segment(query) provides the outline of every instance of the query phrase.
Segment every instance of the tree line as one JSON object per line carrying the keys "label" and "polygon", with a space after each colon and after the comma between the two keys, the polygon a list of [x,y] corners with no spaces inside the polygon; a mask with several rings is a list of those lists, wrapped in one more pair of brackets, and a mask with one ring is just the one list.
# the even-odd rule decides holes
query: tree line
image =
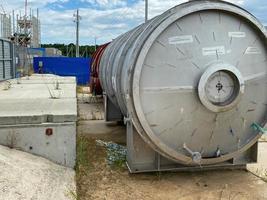
{"label": "tree line", "polygon": [[[67,45],[65,44],[42,44],[41,47],[44,48],[54,48],[59,49],[62,53],[63,56],[71,57],[75,57],[76,55],[76,45],[72,43],[71,43]],[[83,58],[91,57],[95,50],[98,46],[90,45],[81,45],[79,51],[80,57],[85,57]]]}

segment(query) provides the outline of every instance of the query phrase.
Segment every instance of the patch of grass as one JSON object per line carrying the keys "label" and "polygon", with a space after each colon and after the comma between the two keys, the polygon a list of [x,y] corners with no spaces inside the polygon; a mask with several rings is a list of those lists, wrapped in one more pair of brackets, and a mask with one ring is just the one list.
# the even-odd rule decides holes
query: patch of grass
{"label": "patch of grass", "polygon": [[72,190],[68,190],[68,194],[67,192],[66,197],[68,197],[74,200],[80,200],[80,198],[78,197],[76,192]]}
{"label": "patch of grass", "polygon": [[81,172],[89,171],[91,167],[90,162],[88,158],[89,143],[86,137],[82,136],[83,135],[78,135],[77,138],[76,160],[76,164],[75,169],[78,174]]}
{"label": "patch of grass", "polygon": [[126,157],[125,159],[117,160],[115,161],[112,167],[113,168],[119,170],[125,170],[126,168]]}
{"label": "patch of grass", "polygon": [[85,135],[78,134],[77,136],[76,153],[76,164],[75,168],[76,172],[76,177],[77,195],[75,200],[86,199],[94,199],[92,198],[91,197],[93,191],[94,191],[101,176],[98,172],[104,170],[105,165],[101,164],[104,163],[106,156],[106,152],[104,148],[102,147],[97,146],[96,143],[95,139]]}
{"label": "patch of grass", "polygon": [[101,158],[106,157],[106,150],[102,147],[97,146],[94,138],[88,138],[88,137],[84,135],[79,134],[77,135],[76,154],[76,164],[75,169],[78,174],[81,172],[88,172],[91,170],[93,170],[96,163],[100,162]]}
{"label": "patch of grass", "polygon": [[77,93],[83,94],[84,93],[83,88],[82,86],[77,86],[77,90],[76,88]]}

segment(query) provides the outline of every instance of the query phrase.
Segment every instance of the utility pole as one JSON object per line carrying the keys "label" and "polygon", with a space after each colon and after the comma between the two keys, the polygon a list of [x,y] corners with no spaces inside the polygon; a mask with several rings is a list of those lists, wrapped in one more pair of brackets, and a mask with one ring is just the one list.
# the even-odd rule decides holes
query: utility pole
{"label": "utility pole", "polygon": [[77,57],[81,56],[79,54],[79,32],[80,24],[81,16],[79,14],[79,9],[77,9],[77,13],[75,15],[74,13],[75,21],[74,21],[76,24],[76,57]]}
{"label": "utility pole", "polygon": [[149,21],[148,20],[148,0],[145,0],[145,22]]}

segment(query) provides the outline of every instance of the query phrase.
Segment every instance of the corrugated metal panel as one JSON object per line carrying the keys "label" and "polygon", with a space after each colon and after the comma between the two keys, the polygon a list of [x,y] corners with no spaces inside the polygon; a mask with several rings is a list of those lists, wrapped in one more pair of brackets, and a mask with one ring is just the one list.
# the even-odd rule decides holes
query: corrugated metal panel
{"label": "corrugated metal panel", "polygon": [[85,85],[89,83],[90,81],[90,74],[91,58],[76,58],[56,57],[35,57],[34,60],[34,71],[35,73],[54,74],[61,76],[75,76],[79,85]]}
{"label": "corrugated metal panel", "polygon": [[15,69],[13,49],[13,44],[9,41],[1,39],[0,40],[0,81],[6,80],[8,79],[15,78],[14,75]]}
{"label": "corrugated metal panel", "polygon": [[0,58],[3,58],[4,53],[3,50],[4,50],[3,47],[3,40],[0,39]]}
{"label": "corrugated metal panel", "polygon": [[4,66],[2,61],[0,61],[0,81],[4,79],[4,75],[3,70],[4,70]]}
{"label": "corrugated metal panel", "polygon": [[10,42],[4,41],[4,58],[9,59],[11,58],[11,46]]}
{"label": "corrugated metal panel", "polygon": [[12,75],[12,68],[11,70],[12,65],[11,61],[7,61],[3,62],[5,63],[5,79],[9,79],[13,78]]}

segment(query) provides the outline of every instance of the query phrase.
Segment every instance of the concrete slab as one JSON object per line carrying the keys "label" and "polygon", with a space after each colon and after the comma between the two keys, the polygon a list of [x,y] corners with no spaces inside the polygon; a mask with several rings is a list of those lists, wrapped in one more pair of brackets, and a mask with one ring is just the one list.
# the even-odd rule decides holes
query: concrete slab
{"label": "concrete slab", "polygon": [[[78,107],[78,115],[79,121],[90,120],[103,120],[104,118],[104,109],[103,102],[98,103],[94,103],[80,102],[79,100]],[[80,98],[79,99],[80,101]]]}
{"label": "concrete slab", "polygon": [[51,81],[55,81],[55,80],[60,82],[61,83],[76,83],[76,78],[74,77],[67,77],[59,76],[52,74],[33,74],[30,76],[22,77],[18,79],[15,79],[10,81],[13,82],[17,82],[17,80],[22,83],[25,81],[27,83],[29,83],[29,81],[39,83],[45,79],[46,80]]}
{"label": "concrete slab", "polygon": [[95,104],[96,102],[96,104],[103,103],[103,97],[101,96],[95,96],[91,94],[85,93],[79,93],[77,94],[78,100],[81,103]]}
{"label": "concrete slab", "polygon": [[109,142],[111,141],[119,144],[126,145],[126,131],[125,127],[112,122],[108,123],[103,120],[95,120],[91,121],[79,121],[78,124],[77,129],[77,133],[82,135],[89,136],[89,137],[102,139]]}
{"label": "concrete slab", "polygon": [[11,149],[6,147],[0,146],[0,200],[49,200],[53,199],[60,200],[73,200],[76,195],[75,176],[75,171],[71,169],[57,165],[45,159],[41,158],[22,152]]}
{"label": "concrete slab", "polygon": [[109,122],[107,123],[104,119],[104,106],[102,100],[100,102],[96,103],[90,103],[82,101],[81,100],[82,96],[79,96],[78,99],[79,100],[78,107],[78,117],[79,121],[78,122],[77,131],[79,134],[86,135],[91,135],[89,136],[98,138],[99,136],[105,138],[106,141],[111,141],[122,144],[125,144],[126,138],[126,127],[115,122]]}
{"label": "concrete slab", "polygon": [[[0,100],[0,125],[20,124],[31,123],[31,124],[53,122],[57,123],[62,122],[72,122],[77,121],[77,102],[75,98],[65,99],[46,99],[42,98],[40,99],[12,99]],[[0,95],[2,94],[0,91]]]}
{"label": "concrete slab", "polygon": [[266,180],[267,182],[267,141],[260,141],[258,147],[258,163],[249,165],[247,167],[248,170],[254,174]]}
{"label": "concrete slab", "polygon": [[265,136],[264,134],[260,140],[263,141],[267,142],[267,134],[265,134]]}
{"label": "concrete slab", "polygon": [[[0,83],[0,144],[9,146],[38,155],[42,156],[62,165],[74,168],[76,155],[76,132],[77,110],[76,85],[76,79],[72,77],[61,77],[53,75],[34,75],[32,76],[8,81]],[[46,131],[53,132],[52,134]]]}
{"label": "concrete slab", "polygon": [[41,76],[32,76],[28,78],[30,79],[25,78],[19,79],[15,79],[8,81],[0,83],[0,91],[1,93],[0,100],[13,99],[38,99],[42,98],[49,99],[59,99],[72,98],[76,98],[76,85],[75,78],[69,77],[71,78],[51,78],[50,75],[46,76],[45,74]]}

